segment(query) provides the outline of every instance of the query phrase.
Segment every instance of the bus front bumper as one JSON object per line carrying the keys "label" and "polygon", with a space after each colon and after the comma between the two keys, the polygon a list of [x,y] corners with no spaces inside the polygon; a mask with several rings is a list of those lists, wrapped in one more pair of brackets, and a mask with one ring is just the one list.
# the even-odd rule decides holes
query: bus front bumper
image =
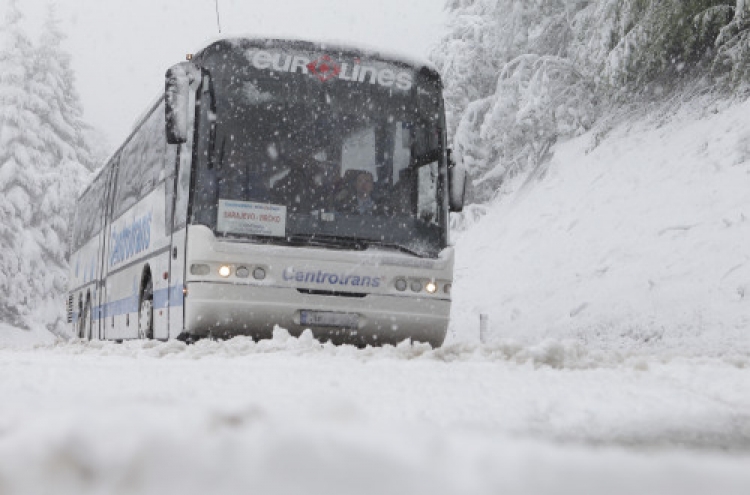
{"label": "bus front bumper", "polygon": [[[290,288],[196,282],[187,284],[187,296],[185,300],[185,329],[187,337],[229,337],[237,335],[247,335],[257,339],[270,338],[276,325],[286,329],[296,337],[309,328],[318,340],[357,346],[395,344],[407,339],[417,342],[425,342],[435,347],[442,345],[447,331],[450,309],[450,300],[427,297],[369,294],[364,297],[309,294]],[[328,320],[340,318],[347,322],[344,327],[327,320],[322,325],[305,323],[304,318],[309,322],[311,312]]]}

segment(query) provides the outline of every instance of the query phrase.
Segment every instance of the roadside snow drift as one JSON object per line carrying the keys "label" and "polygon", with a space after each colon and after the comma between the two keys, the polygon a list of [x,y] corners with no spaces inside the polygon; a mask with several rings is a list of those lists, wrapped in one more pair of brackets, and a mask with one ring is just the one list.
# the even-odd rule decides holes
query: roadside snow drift
{"label": "roadside snow drift", "polygon": [[56,337],[52,333],[41,327],[26,330],[13,327],[0,322],[0,348],[5,347],[25,347],[32,346],[36,344],[49,343],[56,341]]}
{"label": "roadside snow drift", "polygon": [[623,349],[666,347],[699,354],[750,350],[750,102],[726,108],[712,107],[700,113],[687,107],[676,116],[655,116],[611,129],[600,129],[556,147],[551,162],[513,184],[514,192],[495,205],[482,220],[459,238],[451,337],[460,340],[478,339],[478,313],[490,314],[491,339],[515,338],[533,342],[545,337],[575,339],[587,345]]}

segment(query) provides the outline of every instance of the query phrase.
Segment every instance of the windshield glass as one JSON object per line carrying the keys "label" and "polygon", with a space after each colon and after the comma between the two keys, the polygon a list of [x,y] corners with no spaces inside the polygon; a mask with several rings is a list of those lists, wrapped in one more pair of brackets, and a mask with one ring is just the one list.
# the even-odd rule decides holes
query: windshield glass
{"label": "windshield glass", "polygon": [[374,245],[387,246],[434,258],[446,244],[445,171],[442,155],[440,120],[441,102],[439,82],[416,73],[410,66],[355,57],[350,54],[313,51],[301,44],[255,47],[219,47],[202,62],[211,78],[204,81],[192,221],[212,228],[218,235],[271,242],[361,249]]}

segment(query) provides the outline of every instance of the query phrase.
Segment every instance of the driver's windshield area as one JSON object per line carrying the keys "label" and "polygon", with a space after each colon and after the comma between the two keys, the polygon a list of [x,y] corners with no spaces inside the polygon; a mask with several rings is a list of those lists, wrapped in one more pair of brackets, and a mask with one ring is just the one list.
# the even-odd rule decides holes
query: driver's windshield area
{"label": "driver's windshield area", "polygon": [[211,78],[204,85],[200,108],[198,149],[192,222],[209,226],[220,236],[266,242],[349,248],[353,247],[384,246],[433,257],[446,245],[445,175],[442,154],[440,122],[440,94],[437,84],[420,86],[420,77],[412,68],[379,61],[356,59],[338,53],[334,56],[291,48],[238,48],[206,61]]}

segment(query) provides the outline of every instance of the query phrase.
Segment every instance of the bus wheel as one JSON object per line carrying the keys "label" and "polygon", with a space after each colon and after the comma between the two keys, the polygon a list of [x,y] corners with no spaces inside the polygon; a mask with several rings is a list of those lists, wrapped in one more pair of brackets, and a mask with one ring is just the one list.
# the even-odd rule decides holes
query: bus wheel
{"label": "bus wheel", "polygon": [[79,338],[86,340],[91,340],[92,336],[91,319],[91,304],[90,299],[87,299],[85,306],[79,320],[79,329],[78,333]]}
{"label": "bus wheel", "polygon": [[142,293],[139,307],[138,330],[138,337],[141,339],[153,339],[153,289],[151,280],[148,280],[144,288]]}

